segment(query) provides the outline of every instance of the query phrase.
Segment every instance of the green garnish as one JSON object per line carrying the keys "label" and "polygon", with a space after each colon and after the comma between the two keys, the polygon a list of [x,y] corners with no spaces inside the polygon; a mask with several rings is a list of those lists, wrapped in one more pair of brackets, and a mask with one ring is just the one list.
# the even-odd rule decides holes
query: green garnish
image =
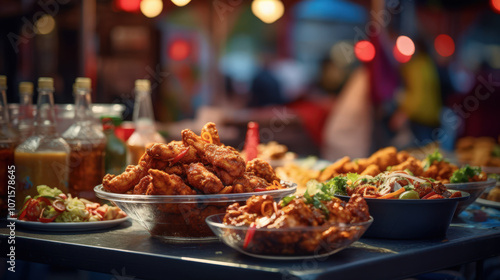
{"label": "green garnish", "polygon": [[347,175],[347,179],[351,181],[352,185],[353,184],[359,179],[360,175],[356,173],[348,173]]}
{"label": "green garnish", "polygon": [[426,159],[424,160],[425,164],[423,168],[425,172],[431,165],[432,165],[434,161],[440,162],[444,160],[443,156],[442,155],[437,148],[434,153],[427,155]]}
{"label": "green garnish", "polygon": [[289,204],[292,200],[296,198],[296,196],[294,195],[291,195],[284,197],[282,200],[281,206],[283,207]]}
{"label": "green garnish", "polygon": [[492,156],[495,157],[500,157],[500,145],[495,145],[491,153]]}
{"label": "green garnish", "polygon": [[481,168],[479,167],[471,167],[468,165],[465,166],[455,171],[451,177],[450,180],[451,183],[460,183],[469,182],[470,179],[477,175],[481,175]]}

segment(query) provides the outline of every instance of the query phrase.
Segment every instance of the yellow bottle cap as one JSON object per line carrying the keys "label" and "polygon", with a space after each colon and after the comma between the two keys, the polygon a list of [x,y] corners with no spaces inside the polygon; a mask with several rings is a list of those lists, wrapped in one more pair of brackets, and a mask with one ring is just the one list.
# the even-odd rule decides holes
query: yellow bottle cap
{"label": "yellow bottle cap", "polygon": [[149,91],[151,90],[150,81],[145,79],[139,79],[135,81],[135,89],[141,91]]}
{"label": "yellow bottle cap", "polygon": [[4,75],[0,75],[0,87],[7,87],[7,77]]}
{"label": "yellow bottle cap", "polygon": [[54,88],[53,83],[53,78],[49,77],[40,77],[38,80],[38,87],[41,88],[45,88],[52,89]]}
{"label": "yellow bottle cap", "polygon": [[19,85],[19,91],[20,93],[29,94],[33,94],[33,83],[31,82],[20,82]]}
{"label": "yellow bottle cap", "polygon": [[74,87],[77,88],[91,89],[91,79],[87,77],[78,77],[75,82]]}

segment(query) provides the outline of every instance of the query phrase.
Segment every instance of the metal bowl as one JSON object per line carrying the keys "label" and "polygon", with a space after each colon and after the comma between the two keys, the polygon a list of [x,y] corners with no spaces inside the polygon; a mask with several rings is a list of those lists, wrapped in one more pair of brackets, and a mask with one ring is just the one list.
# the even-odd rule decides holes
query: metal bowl
{"label": "metal bowl", "polygon": [[[454,214],[456,207],[460,201],[465,201],[469,198],[469,194],[465,192],[462,192],[462,197],[455,198],[435,199],[381,199],[365,198],[369,208],[370,215],[374,218],[374,222],[368,229],[363,237],[368,237],[390,239],[420,239],[441,238],[445,236]],[[345,201],[349,201],[349,196],[335,195]]]}

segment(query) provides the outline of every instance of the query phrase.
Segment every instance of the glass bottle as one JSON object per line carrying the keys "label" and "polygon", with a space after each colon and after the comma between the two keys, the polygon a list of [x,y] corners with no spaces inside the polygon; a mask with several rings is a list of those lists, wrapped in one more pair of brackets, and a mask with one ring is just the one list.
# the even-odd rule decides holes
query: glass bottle
{"label": "glass bottle", "polygon": [[21,82],[19,85],[20,102],[19,104],[18,129],[20,137],[20,141],[22,142],[32,135],[34,128],[34,115],[33,117],[34,108],[32,100],[33,100],[33,84],[30,82]]}
{"label": "glass bottle", "polygon": [[103,118],[102,120],[103,126],[103,130],[106,137],[106,144],[105,169],[105,173],[110,174],[117,175],[123,173],[127,165],[126,163],[127,157],[127,149],[124,141],[119,138],[115,135],[115,126],[112,118]]}
{"label": "glass bottle", "polygon": [[128,151],[127,156],[127,164],[132,165],[138,164],[139,160],[146,150],[149,145],[155,143],[166,143],[165,139],[157,132],[155,125],[154,116],[151,98],[151,89],[149,80],[140,79],[135,81],[135,94],[136,92],[134,107],[133,118],[135,130],[127,141],[127,147]]}
{"label": "glass bottle", "polygon": [[96,201],[97,199],[93,190],[95,186],[100,184],[104,176],[104,164],[106,140],[101,126],[93,115],[91,97],[91,82],[90,78],[80,77],[76,79],[74,91],[75,97],[75,115],[73,123],[62,135],[68,143],[70,147],[70,162],[69,183],[68,188],[70,193],[75,196]]}
{"label": "glass bottle", "polygon": [[33,196],[37,195],[36,187],[39,185],[46,185],[59,188],[62,192],[67,193],[69,170],[69,147],[65,140],[61,137],[56,128],[56,116],[53,95],[54,87],[52,78],[42,77],[38,79],[38,94],[34,133],[18,146],[15,151],[16,175],[17,186],[16,193],[16,206],[18,210],[22,207],[22,203],[27,195]]}
{"label": "glass bottle", "polygon": [[10,180],[8,176],[12,173],[11,171],[15,172],[14,159],[14,150],[18,142],[18,135],[11,125],[10,121],[6,94],[7,84],[7,80],[6,76],[0,76],[0,90],[1,94],[0,99],[0,181],[0,219],[5,218],[7,214],[9,186],[13,186],[14,180]]}

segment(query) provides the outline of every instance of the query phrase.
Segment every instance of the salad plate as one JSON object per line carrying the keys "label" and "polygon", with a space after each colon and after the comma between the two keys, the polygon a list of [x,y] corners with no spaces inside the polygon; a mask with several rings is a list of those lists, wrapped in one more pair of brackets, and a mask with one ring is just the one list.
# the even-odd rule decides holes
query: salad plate
{"label": "salad plate", "polygon": [[129,220],[129,217],[124,217],[118,219],[101,221],[89,222],[68,222],[64,223],[60,222],[56,222],[44,223],[36,221],[27,221],[19,220],[15,218],[8,218],[9,221],[14,221],[16,225],[18,225],[26,229],[46,231],[66,232],[75,231],[88,231],[104,229],[114,227],[119,225]]}
{"label": "salad plate", "polygon": [[483,206],[491,207],[493,208],[500,209],[500,202],[490,200],[481,198],[477,198],[475,202],[475,203],[480,205]]}

